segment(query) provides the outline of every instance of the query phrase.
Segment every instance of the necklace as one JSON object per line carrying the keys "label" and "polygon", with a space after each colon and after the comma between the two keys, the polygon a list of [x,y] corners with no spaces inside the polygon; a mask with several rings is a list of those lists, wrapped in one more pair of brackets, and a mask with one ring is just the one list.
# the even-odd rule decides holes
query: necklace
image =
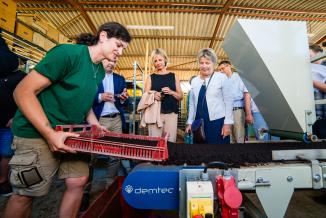
{"label": "necklace", "polygon": [[97,68],[95,71],[94,64],[95,63],[92,63],[92,67],[94,75],[93,73],[93,75],[95,79],[96,79],[99,68],[99,64],[97,64]]}

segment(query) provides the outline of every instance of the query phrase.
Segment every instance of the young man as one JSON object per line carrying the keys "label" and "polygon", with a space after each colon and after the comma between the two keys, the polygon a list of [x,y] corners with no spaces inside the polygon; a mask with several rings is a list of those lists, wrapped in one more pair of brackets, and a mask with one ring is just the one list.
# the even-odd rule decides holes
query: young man
{"label": "young man", "polygon": [[245,143],[245,123],[251,124],[253,121],[253,117],[251,111],[250,102],[251,98],[248,91],[237,72],[233,72],[231,68],[231,63],[228,61],[221,61],[218,66],[218,70],[227,75],[227,76],[231,81],[233,88],[233,113],[234,123],[231,129],[231,143]]}

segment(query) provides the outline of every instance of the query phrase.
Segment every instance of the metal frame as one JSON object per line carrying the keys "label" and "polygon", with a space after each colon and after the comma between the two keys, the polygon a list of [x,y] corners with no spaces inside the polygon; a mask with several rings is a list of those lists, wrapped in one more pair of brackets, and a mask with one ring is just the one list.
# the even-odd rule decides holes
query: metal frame
{"label": "metal frame", "polygon": [[[135,120],[136,118],[136,91],[137,83],[136,85],[137,74],[137,70],[138,68],[141,72],[142,80],[143,85],[144,83],[144,72],[137,62],[136,60],[133,65],[134,72],[133,75],[133,107],[133,120],[132,133],[135,134],[136,127],[135,129],[136,122]],[[142,87],[142,91],[144,94],[144,84]]]}
{"label": "metal frame", "polygon": [[[236,168],[232,169],[231,173],[236,179],[238,183],[237,186],[242,192],[251,191],[255,191],[261,203],[266,214],[270,218],[275,218],[284,217],[286,211],[291,199],[293,193],[295,189],[321,189],[326,187],[326,163],[315,160],[311,160],[310,163],[296,163],[288,164],[272,163],[261,166],[256,166]],[[181,169],[179,175],[179,189],[180,193],[179,198],[179,217],[187,217],[186,200],[186,181],[193,180],[201,180],[201,174],[204,169],[202,168],[194,168],[190,169]],[[214,185],[216,176],[221,174],[223,170],[217,169],[209,169],[208,171],[209,179]]]}

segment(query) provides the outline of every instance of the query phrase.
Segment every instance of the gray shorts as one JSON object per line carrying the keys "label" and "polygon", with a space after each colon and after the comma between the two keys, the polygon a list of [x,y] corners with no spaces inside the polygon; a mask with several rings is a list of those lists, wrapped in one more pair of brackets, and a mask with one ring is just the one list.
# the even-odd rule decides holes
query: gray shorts
{"label": "gray shorts", "polygon": [[51,152],[46,141],[40,138],[23,138],[15,136],[13,141],[12,148],[16,152],[9,163],[11,168],[10,173],[10,181],[12,185],[14,193],[27,196],[42,196],[47,194],[50,188],[53,178],[57,171],[58,171],[59,178],[63,179],[68,178],[77,178],[87,176],[89,175],[88,163],[91,155],[78,153],[79,154],[63,154]]}

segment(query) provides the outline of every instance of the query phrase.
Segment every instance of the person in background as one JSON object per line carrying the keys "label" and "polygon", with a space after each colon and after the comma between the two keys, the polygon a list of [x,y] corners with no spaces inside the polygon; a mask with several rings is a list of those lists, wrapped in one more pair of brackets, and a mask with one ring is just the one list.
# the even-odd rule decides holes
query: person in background
{"label": "person in background", "polygon": [[[314,92],[315,100],[318,100],[325,99],[326,95],[326,66],[321,65],[321,60],[320,60],[311,64],[313,80]],[[310,58],[312,58],[316,56],[322,52],[322,48],[318,45],[314,44],[309,46]],[[326,119],[326,106],[324,105],[316,105],[316,116],[322,119]]]}
{"label": "person in background", "polygon": [[251,98],[251,110],[253,117],[253,126],[256,140],[268,141],[269,139],[269,134],[264,132],[264,130],[268,130],[268,126],[254,101]]}
{"label": "person in background", "polygon": [[[321,100],[326,98],[326,66],[322,65],[321,64],[322,60],[320,60],[311,64],[312,75],[314,91],[314,99],[317,100]],[[317,120],[314,124],[313,126],[313,130],[314,134],[318,136],[320,138],[326,138],[326,105],[324,104],[319,104],[317,105],[316,106],[316,114]],[[310,58],[312,58],[318,55],[323,52],[322,48],[318,45],[314,44],[309,46]]]}
{"label": "person in background", "polygon": [[269,128],[266,122],[258,108],[252,98],[251,100],[251,110],[253,118],[253,122],[252,125],[254,129],[255,135],[256,140],[264,141],[268,141],[270,140],[275,141],[280,140],[280,137],[276,136],[270,136],[270,134],[263,130],[268,130]]}
{"label": "person in background", "polygon": [[94,102],[93,107],[94,112],[96,116],[99,120],[101,124],[111,131],[119,133],[126,132],[126,124],[125,120],[123,107],[127,106],[129,103],[128,99],[129,97],[127,92],[125,79],[123,76],[119,75],[112,70],[116,67],[116,62],[110,61],[105,59],[102,63],[106,73],[102,83],[100,83]]}
{"label": "person in background", "polygon": [[11,131],[12,118],[16,112],[17,108],[13,96],[13,92],[18,83],[24,78],[26,74],[18,69],[19,61],[17,55],[10,51],[4,39],[0,36],[0,91],[0,134],[0,195],[4,196],[8,196],[12,193],[12,189],[10,184],[8,180],[9,168],[9,162],[13,154],[13,149],[12,151],[11,146],[13,139],[13,135]]}
{"label": "person in background", "polygon": [[221,61],[218,65],[218,69],[227,76],[230,80],[232,84],[233,90],[232,89],[233,95],[233,113],[234,123],[231,129],[231,143],[245,143],[245,127],[246,123],[251,125],[253,122],[253,117],[251,112],[251,108],[250,104],[251,98],[249,93],[238,73],[232,71],[231,64],[229,61]]}
{"label": "person in background", "polygon": [[99,85],[106,74],[101,63],[105,59],[116,61],[131,40],[131,36],[125,27],[115,22],[109,22],[100,26],[96,35],[86,34],[79,36],[79,42],[84,42],[83,45],[77,44],[67,44],[59,45],[50,50],[31,72],[19,83],[14,92],[14,98],[19,109],[15,115],[12,128],[14,135],[13,149],[15,153],[9,164],[11,168],[10,181],[13,187],[13,193],[8,202],[3,217],[8,218],[30,217],[33,198],[47,194],[53,178],[58,170],[60,179],[65,179],[66,188],[62,198],[59,213],[59,217],[76,217],[78,212],[83,194],[84,186],[88,180],[89,172],[88,164],[90,155],[75,152],[72,148],[64,144],[66,137],[78,137],[78,134],[53,130],[56,125],[84,124],[85,119],[88,124],[97,126],[101,130],[105,132],[105,128],[100,125],[92,109],[93,101]]}
{"label": "person in background", "polygon": [[[106,72],[105,77],[102,82],[99,86],[98,92],[95,98],[93,108],[94,112],[99,120],[100,124],[105,127],[110,131],[118,133],[127,133],[126,124],[124,113],[124,107],[128,106],[129,102],[129,97],[127,92],[125,79],[123,76],[119,75],[113,71],[116,65],[116,62],[109,61],[107,60],[103,60],[103,66]],[[121,160],[122,168],[114,167],[120,170],[120,175],[127,175],[131,169],[129,160]],[[110,165],[120,164],[119,160],[114,158],[110,158],[111,162]],[[112,174],[116,174],[119,172],[112,172]],[[114,169],[110,167],[111,171]]]}
{"label": "person in background", "polygon": [[[109,131],[121,133],[126,131],[126,124],[125,120],[123,107],[127,106],[129,102],[128,99],[128,94],[126,89],[126,85],[125,78],[119,75],[113,71],[116,65],[117,61],[110,61],[105,58],[102,62],[106,74],[103,80],[100,84],[96,95],[94,99],[93,110],[95,114],[101,125]],[[89,181],[87,183],[84,190],[83,199],[81,205],[80,211],[85,211],[89,206],[90,194],[92,187],[94,168],[94,163],[95,165],[97,155],[92,155],[91,160],[89,165],[90,173]],[[109,160],[109,164],[108,171],[110,176],[114,177],[118,174],[118,170],[124,171],[120,174],[125,175],[130,171],[130,164],[128,160],[121,160],[127,166],[124,168],[120,166],[120,160],[108,156]]]}
{"label": "person in background", "polygon": [[183,97],[182,93],[179,79],[174,73],[167,71],[168,58],[166,53],[163,49],[157,48],[152,51],[151,56],[151,61],[156,71],[146,79],[145,86],[145,92],[156,91],[155,95],[155,99],[161,102],[161,112],[160,116],[163,123],[163,127],[158,127],[157,124],[149,124],[148,127],[149,135],[162,137],[164,133],[169,133],[169,137],[168,141],[172,142],[176,142],[177,130],[178,117],[179,103]]}
{"label": "person in background", "polygon": [[[187,96],[187,100],[186,104],[187,114],[189,111],[189,102],[191,89],[190,89]],[[192,80],[197,76],[192,76],[189,81],[190,86],[191,86]]]}
{"label": "person in background", "polygon": [[230,144],[230,136],[231,126],[233,123],[232,104],[233,102],[232,85],[226,75],[220,72],[214,72],[214,68],[217,63],[217,57],[213,49],[209,48],[205,48],[200,50],[197,57],[199,65],[200,74],[194,78],[191,84],[191,89],[189,103],[189,111],[186,129],[185,131],[188,132],[192,131],[191,126],[195,119],[204,119],[204,128],[207,144]]}

